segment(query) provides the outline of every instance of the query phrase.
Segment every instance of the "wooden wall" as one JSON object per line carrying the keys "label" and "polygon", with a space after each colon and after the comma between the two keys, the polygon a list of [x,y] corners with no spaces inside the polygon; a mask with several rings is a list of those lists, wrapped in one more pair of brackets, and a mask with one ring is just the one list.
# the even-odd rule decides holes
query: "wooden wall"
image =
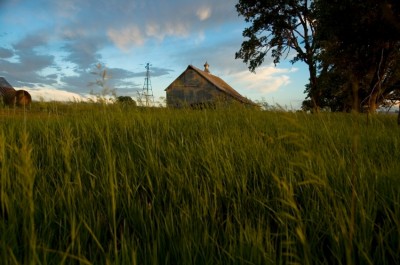
{"label": "wooden wall", "polygon": [[207,80],[200,75],[195,71],[191,69],[187,69],[184,73],[175,80],[168,88],[166,92],[167,96],[167,105],[171,107],[177,107],[190,106],[198,104],[205,104],[213,102],[221,98],[226,97],[225,93],[224,93],[219,90],[212,84]]}

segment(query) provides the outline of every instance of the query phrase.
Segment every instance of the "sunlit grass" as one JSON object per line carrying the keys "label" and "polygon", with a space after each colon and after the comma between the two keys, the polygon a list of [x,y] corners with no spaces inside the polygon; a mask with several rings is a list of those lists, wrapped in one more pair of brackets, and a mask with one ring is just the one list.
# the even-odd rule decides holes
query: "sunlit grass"
{"label": "sunlit grass", "polygon": [[31,111],[2,110],[0,130],[0,264],[289,264],[395,264],[400,259],[400,133],[394,117],[385,115],[368,118],[362,115],[332,114],[309,115],[302,113],[264,112],[239,108],[219,110],[184,110],[135,108],[74,103],[69,105],[55,104],[33,105]]}

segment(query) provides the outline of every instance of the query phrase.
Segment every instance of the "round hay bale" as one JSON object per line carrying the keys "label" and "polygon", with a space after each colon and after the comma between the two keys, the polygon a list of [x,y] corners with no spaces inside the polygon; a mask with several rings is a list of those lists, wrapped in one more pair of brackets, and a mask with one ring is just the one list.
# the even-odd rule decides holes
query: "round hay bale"
{"label": "round hay bale", "polygon": [[24,90],[17,90],[15,96],[15,105],[19,107],[25,107],[30,106],[30,105],[32,101],[31,95],[26,91]]}

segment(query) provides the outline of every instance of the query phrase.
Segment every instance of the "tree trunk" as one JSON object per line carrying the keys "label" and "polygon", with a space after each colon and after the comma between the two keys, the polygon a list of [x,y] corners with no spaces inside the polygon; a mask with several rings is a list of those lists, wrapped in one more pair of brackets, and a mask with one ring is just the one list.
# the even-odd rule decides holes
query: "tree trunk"
{"label": "tree trunk", "polygon": [[400,127],[400,106],[399,104],[399,109],[397,122]]}
{"label": "tree trunk", "polygon": [[368,105],[369,103],[369,108],[368,112],[372,114],[376,113],[377,107],[377,103],[378,91],[375,91],[377,92],[373,92],[370,96],[369,101]]}
{"label": "tree trunk", "polygon": [[319,111],[319,105],[320,93],[318,90],[317,81],[316,70],[311,57],[308,61],[309,70],[310,78],[310,89],[311,101],[313,109],[313,112],[318,113]]}

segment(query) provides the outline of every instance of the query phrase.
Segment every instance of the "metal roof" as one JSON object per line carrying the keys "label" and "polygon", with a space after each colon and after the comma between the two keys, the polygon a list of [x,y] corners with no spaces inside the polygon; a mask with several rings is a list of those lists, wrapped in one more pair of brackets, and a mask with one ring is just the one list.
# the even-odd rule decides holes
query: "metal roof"
{"label": "metal roof", "polygon": [[3,88],[9,88],[14,89],[7,81],[4,77],[0,77],[0,87]]}

